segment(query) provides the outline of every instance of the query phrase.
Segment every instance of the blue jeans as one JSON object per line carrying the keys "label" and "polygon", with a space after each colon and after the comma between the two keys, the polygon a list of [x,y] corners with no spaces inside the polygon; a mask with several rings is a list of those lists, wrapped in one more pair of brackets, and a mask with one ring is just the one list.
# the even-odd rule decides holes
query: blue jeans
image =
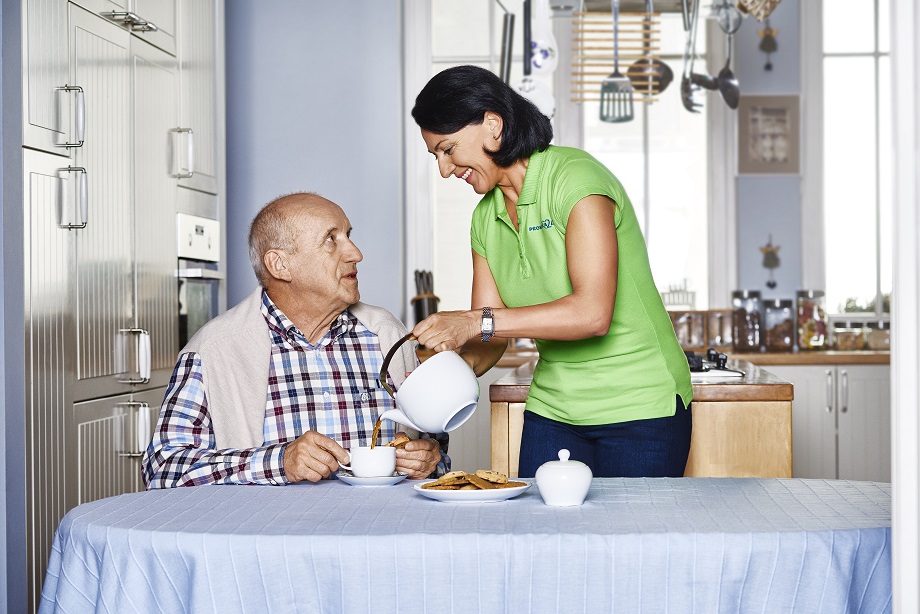
{"label": "blue jeans", "polygon": [[558,451],[564,448],[570,451],[570,459],[581,461],[590,467],[594,477],[682,477],[689,452],[691,436],[691,412],[678,396],[674,416],[603,425],[578,426],[552,420],[525,410],[519,465],[519,477],[533,477],[538,467],[547,461],[558,460]]}

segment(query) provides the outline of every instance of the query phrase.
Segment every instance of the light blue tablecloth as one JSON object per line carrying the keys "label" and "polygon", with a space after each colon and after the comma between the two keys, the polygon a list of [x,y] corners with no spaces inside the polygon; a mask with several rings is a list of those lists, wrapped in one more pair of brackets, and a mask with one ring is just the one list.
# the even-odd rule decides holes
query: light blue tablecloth
{"label": "light blue tablecloth", "polygon": [[401,612],[790,612],[882,612],[891,610],[891,501],[889,484],[819,480],[685,479],[596,479],[583,507],[555,508],[544,505],[535,486],[521,496],[503,503],[456,504],[431,501],[414,492],[411,481],[384,488],[357,488],[338,481],[280,487],[226,486],[186,488],[125,495],[78,506],[64,518],[55,536],[39,612]]}

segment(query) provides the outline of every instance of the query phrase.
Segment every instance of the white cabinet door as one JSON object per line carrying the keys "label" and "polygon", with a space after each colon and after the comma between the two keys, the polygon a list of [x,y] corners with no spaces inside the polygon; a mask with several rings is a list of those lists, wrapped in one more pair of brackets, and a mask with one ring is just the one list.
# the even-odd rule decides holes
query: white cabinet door
{"label": "white cabinet door", "polygon": [[183,1],[179,4],[177,53],[179,61],[180,83],[179,123],[182,128],[191,132],[192,144],[193,170],[180,179],[180,185],[214,194],[218,193],[220,165],[219,149],[222,145],[219,135],[218,124],[223,107],[222,84],[217,66],[218,58],[222,56],[222,37],[223,21],[221,5],[214,0]]}
{"label": "white cabinet door", "polygon": [[59,198],[62,179],[59,169],[67,166],[67,160],[55,155],[23,148],[24,246],[25,345],[24,349],[25,379],[26,402],[24,432],[27,461],[24,475],[28,496],[21,502],[27,519],[26,526],[11,530],[14,535],[25,533],[23,546],[27,554],[29,579],[43,578],[55,529],[66,512],[64,490],[70,468],[62,458],[68,447],[64,425],[68,423],[73,392],[74,348],[75,339],[68,282],[68,263],[72,260],[73,231],[60,227]]}
{"label": "white cabinet door", "polygon": [[849,365],[837,367],[838,455],[838,478],[843,479],[891,482],[890,369],[888,365]]}
{"label": "white cabinet door", "polygon": [[[156,30],[146,30],[142,28],[132,31],[136,36],[172,55],[176,55],[176,33],[178,18],[178,11],[177,0],[134,0],[130,4],[132,12],[144,20],[156,26]],[[194,3],[199,0],[185,0],[185,3]]]}
{"label": "white cabinet door", "polygon": [[135,270],[136,283],[134,327],[149,332],[152,386],[167,383],[178,353],[178,285],[175,274],[177,264],[175,227],[178,187],[175,172],[178,84],[175,58],[161,50],[136,38],[131,39],[133,165]]}
{"label": "white cabinet door", "polygon": [[70,61],[72,78],[84,89],[86,98],[86,131],[84,145],[74,151],[74,165],[86,169],[88,184],[88,215],[86,227],[75,231],[76,248],[73,263],[75,290],[73,310],[77,331],[77,400],[128,391],[115,377],[123,372],[116,357],[120,339],[119,331],[133,327],[133,221],[131,163],[130,112],[131,100],[129,51],[130,35],[127,31],[70,3]]}
{"label": "white cabinet door", "polygon": [[68,3],[64,0],[26,0],[22,6],[22,15],[24,36],[23,63],[23,145],[63,156],[70,156],[70,149],[65,146],[66,133],[72,126],[77,90],[64,91],[63,87],[75,85],[70,76],[68,62]]}
{"label": "white cabinet door", "polygon": [[779,366],[769,365],[766,369],[780,378],[791,382],[794,387],[793,414],[793,478],[826,478],[833,479],[837,477],[837,454],[834,373],[834,366]]}
{"label": "white cabinet door", "polygon": [[74,473],[68,481],[68,509],[81,504],[120,494],[144,490],[141,472],[141,461],[143,453],[151,439],[152,433],[166,389],[160,388],[139,393],[77,403],[73,407],[73,435],[67,439],[75,444],[67,448],[72,456],[68,461]]}

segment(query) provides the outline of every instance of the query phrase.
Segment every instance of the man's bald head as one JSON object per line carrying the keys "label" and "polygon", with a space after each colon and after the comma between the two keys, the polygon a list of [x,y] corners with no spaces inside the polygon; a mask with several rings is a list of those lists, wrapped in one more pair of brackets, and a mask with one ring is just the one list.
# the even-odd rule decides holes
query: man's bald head
{"label": "man's bald head", "polygon": [[295,217],[309,212],[313,207],[325,205],[338,206],[314,192],[297,192],[280,197],[270,202],[261,209],[252,222],[249,234],[249,253],[251,264],[258,281],[263,287],[267,287],[271,277],[266,270],[263,259],[266,252],[272,249],[280,249],[292,254],[297,252],[298,227],[293,222]]}

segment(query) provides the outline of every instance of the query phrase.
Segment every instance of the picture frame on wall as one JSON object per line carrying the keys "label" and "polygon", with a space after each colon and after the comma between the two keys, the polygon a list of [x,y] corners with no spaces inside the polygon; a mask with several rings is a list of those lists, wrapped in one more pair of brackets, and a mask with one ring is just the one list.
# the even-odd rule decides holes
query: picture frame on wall
{"label": "picture frame on wall", "polygon": [[739,160],[738,165],[738,174],[800,174],[800,115],[798,95],[754,95],[741,97],[738,109]]}

